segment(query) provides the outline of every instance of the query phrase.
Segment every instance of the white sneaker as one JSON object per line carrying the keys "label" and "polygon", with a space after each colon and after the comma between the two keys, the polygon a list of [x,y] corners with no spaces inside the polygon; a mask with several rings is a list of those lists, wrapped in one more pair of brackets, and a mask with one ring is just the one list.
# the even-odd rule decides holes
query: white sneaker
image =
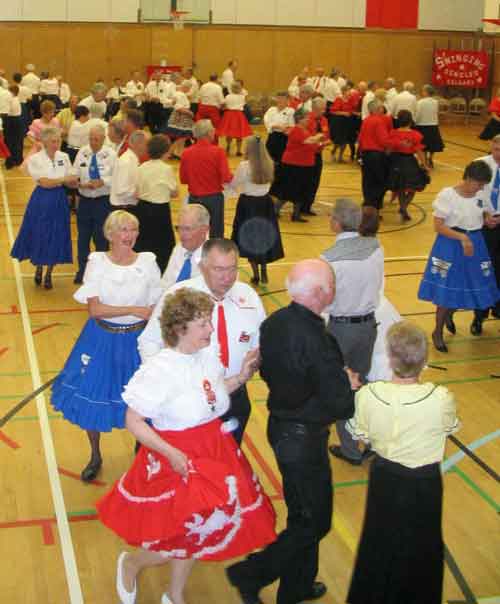
{"label": "white sneaker", "polygon": [[135,581],[134,583],[133,592],[128,592],[125,588],[123,584],[123,564],[126,557],[128,555],[127,552],[123,552],[118,556],[117,566],[116,587],[121,603],[122,604],[135,604],[137,593],[137,585]]}
{"label": "white sneaker", "polygon": [[166,592],[162,595],[161,602],[161,604],[173,604],[169,597],[168,596]]}

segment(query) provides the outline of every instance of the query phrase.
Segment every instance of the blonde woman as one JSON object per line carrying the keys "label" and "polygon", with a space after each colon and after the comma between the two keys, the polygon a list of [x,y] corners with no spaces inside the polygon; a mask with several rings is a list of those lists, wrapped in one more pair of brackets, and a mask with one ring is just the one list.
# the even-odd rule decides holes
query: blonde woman
{"label": "blonde woman", "polygon": [[280,232],[272,200],[269,191],[273,180],[274,168],[273,162],[267,151],[265,143],[259,136],[251,136],[246,141],[245,159],[239,164],[230,187],[240,192],[233,224],[232,238],[238,246],[241,257],[248,258],[252,268],[253,274],[251,281],[256,286],[261,280],[264,284],[268,282],[267,269],[267,264],[284,257]]}
{"label": "blonde woman", "polygon": [[62,412],[66,419],[86,430],[91,448],[91,459],[80,475],[83,481],[90,482],[96,477],[102,465],[100,446],[100,433],[125,426],[126,406],[121,397],[123,388],[140,364],[140,358],[137,349],[137,339],[144,328],[161,293],[160,272],[152,252],[136,253],[133,249],[137,239],[139,226],[137,218],[123,209],[110,213],[104,224],[104,234],[110,245],[109,252],[95,252],[89,255],[82,286],[75,292],[74,297],[80,303],[87,304],[89,317],[64,367],[52,387],[52,403],[55,409]]}

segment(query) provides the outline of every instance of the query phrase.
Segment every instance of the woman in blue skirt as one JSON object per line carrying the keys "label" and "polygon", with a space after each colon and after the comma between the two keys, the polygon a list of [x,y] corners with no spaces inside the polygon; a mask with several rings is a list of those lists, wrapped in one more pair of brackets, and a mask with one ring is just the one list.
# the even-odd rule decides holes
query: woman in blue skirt
{"label": "woman in blue skirt", "polygon": [[445,324],[451,333],[455,332],[452,314],[455,309],[483,309],[493,306],[500,297],[487,248],[481,230],[483,224],[491,218],[484,208],[485,204],[480,192],[493,176],[489,167],[484,161],[478,160],[469,164],[465,169],[462,182],[456,186],[443,189],[433,203],[434,227],[438,234],[431,251],[418,294],[419,299],[431,301],[436,305],[436,323],[432,338],[435,348],[441,352],[449,351],[443,339],[443,328]]}
{"label": "woman in blue skirt", "polygon": [[47,267],[44,282],[45,289],[52,289],[52,271],[55,264],[72,263],[72,252],[70,226],[70,211],[64,185],[75,186],[78,178],[70,173],[72,168],[68,155],[59,150],[61,143],[60,131],[56,128],[47,127],[41,133],[42,150],[32,155],[26,162],[28,172],[37,185],[30,197],[17,238],[11,251],[11,256],[21,261],[28,258],[36,268],[34,279],[36,285],[41,286],[43,277],[43,266]]}
{"label": "woman in blue skirt", "polygon": [[102,464],[100,445],[100,433],[124,427],[126,406],[121,396],[124,387],[141,363],[137,348],[137,339],[145,326],[162,291],[160,283],[160,273],[153,252],[135,253],[133,249],[138,235],[138,221],[134,215],[122,210],[116,210],[109,215],[104,225],[104,234],[110,243],[110,252],[95,252],[90,255],[83,279],[83,284],[74,295],[77,301],[88,305],[89,317],[64,367],[52,387],[52,403],[55,409],[62,412],[65,418],[86,430],[91,445],[91,459],[80,475],[83,481],[91,481],[97,476]]}

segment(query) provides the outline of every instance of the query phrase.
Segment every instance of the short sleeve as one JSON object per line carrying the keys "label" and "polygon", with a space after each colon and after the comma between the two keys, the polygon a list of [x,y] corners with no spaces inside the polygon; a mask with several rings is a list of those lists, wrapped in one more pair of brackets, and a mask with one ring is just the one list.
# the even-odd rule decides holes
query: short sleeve
{"label": "short sleeve", "polygon": [[146,252],[147,256],[147,269],[149,280],[149,299],[148,304],[149,306],[156,305],[164,290],[161,281],[161,273],[156,261],[156,258],[154,254],[150,252]]}
{"label": "short sleeve", "polygon": [[450,200],[449,189],[444,189],[439,193],[437,197],[434,201],[432,205],[433,209],[433,216],[445,220],[449,217],[452,211]]}
{"label": "short sleeve", "polygon": [[457,416],[455,399],[453,394],[447,389],[443,387],[439,387],[439,392],[442,398],[442,413],[443,431],[447,436],[452,434],[460,429],[461,425],[460,421]]}
{"label": "short sleeve", "polygon": [[127,405],[142,416],[153,420],[160,414],[162,409],[168,404],[168,393],[172,388],[172,381],[175,380],[175,372],[168,371],[168,365],[161,362],[157,355],[142,364],[132,377],[126,386],[122,394],[123,399]]}
{"label": "short sleeve", "polygon": [[26,168],[29,175],[36,181],[46,176],[47,172],[46,167],[42,159],[38,153],[30,156],[27,161]]}
{"label": "short sleeve", "polygon": [[89,256],[83,279],[83,284],[74,294],[74,298],[78,303],[86,304],[89,298],[99,297],[101,294],[101,285],[105,270],[105,260],[102,252],[92,252]]}
{"label": "short sleeve", "polygon": [[166,182],[167,180],[169,190],[172,192],[176,191],[178,189],[177,180],[174,172],[171,166],[166,165],[167,170],[166,171]]}
{"label": "short sleeve", "polygon": [[355,397],[355,412],[354,417],[348,420],[346,427],[351,434],[354,440],[360,440],[366,443],[370,443],[369,434],[369,429],[366,411],[366,396],[369,392],[366,385],[356,392]]}

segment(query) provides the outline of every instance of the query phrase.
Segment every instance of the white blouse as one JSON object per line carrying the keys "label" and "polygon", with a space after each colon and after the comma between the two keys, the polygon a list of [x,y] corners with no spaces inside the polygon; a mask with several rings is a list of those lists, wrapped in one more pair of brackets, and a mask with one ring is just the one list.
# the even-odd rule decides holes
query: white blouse
{"label": "white blouse", "polygon": [[190,102],[187,96],[184,92],[180,91],[176,91],[175,95],[174,96],[174,108],[175,110],[180,109],[189,109],[190,107]]}
{"label": "white blouse", "polygon": [[286,107],[280,111],[275,105],[267,110],[263,118],[265,127],[270,134],[276,126],[288,128],[292,128],[295,124],[294,115],[294,110],[290,107]]}
{"label": "white blouse", "polygon": [[67,154],[57,150],[52,160],[43,149],[29,157],[26,163],[26,167],[29,174],[34,180],[38,180],[42,178],[57,179],[67,177],[71,172],[72,166],[69,158]]}
{"label": "white blouse", "polygon": [[439,105],[437,100],[431,97],[426,97],[417,101],[416,120],[416,124],[422,126],[438,125],[439,121],[438,116]]}
{"label": "white blouse", "polygon": [[432,205],[434,209],[433,216],[443,219],[445,225],[451,228],[455,227],[471,231],[483,228],[484,217],[483,215],[486,210],[487,206],[482,192],[470,198],[463,197],[456,191],[454,187],[445,187],[438,195]]}
{"label": "white blouse", "polygon": [[251,181],[250,166],[248,161],[241,161],[235,172],[233,179],[228,187],[234,191],[238,190],[243,194],[257,197],[266,195],[269,191],[272,183],[260,184],[256,184]]}
{"label": "white blouse", "polygon": [[243,111],[245,103],[245,95],[241,94],[237,94],[229,93],[225,98],[225,108],[229,110],[236,110]]}
{"label": "white blouse", "polygon": [[[105,252],[93,252],[89,256],[83,280],[83,285],[74,293],[74,298],[78,303],[86,304],[89,298],[97,297],[101,303],[114,306],[150,306],[156,304],[163,290],[160,282],[161,274],[155,260],[155,255],[150,252],[140,252],[133,264],[124,266],[113,263]],[[140,318],[133,315],[127,315],[105,319],[109,322],[123,324],[130,324],[140,322]]]}
{"label": "white blouse", "polygon": [[217,356],[212,353],[210,349],[205,348],[193,354],[184,354],[170,348],[165,348],[142,364],[126,386],[122,396],[127,405],[141,415],[151,419],[154,427],[159,430],[172,430],[179,431],[204,424],[224,414],[229,409],[229,399],[224,382],[223,366]]}

